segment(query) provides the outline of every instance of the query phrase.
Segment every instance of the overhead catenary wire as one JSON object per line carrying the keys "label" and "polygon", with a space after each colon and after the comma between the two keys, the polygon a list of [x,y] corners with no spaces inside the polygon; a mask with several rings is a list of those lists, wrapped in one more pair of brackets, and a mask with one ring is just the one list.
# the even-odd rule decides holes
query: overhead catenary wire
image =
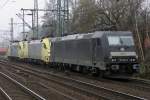
{"label": "overhead catenary wire", "polygon": [[7,4],[10,0],[6,0],[2,6],[1,9],[3,9]]}

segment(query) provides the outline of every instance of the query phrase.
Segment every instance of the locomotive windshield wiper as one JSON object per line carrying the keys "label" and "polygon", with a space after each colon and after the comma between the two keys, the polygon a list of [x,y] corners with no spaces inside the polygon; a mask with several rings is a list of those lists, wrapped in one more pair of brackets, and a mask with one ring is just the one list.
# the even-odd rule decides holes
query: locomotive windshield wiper
{"label": "locomotive windshield wiper", "polygon": [[120,42],[122,46],[124,43],[122,39],[120,37]]}

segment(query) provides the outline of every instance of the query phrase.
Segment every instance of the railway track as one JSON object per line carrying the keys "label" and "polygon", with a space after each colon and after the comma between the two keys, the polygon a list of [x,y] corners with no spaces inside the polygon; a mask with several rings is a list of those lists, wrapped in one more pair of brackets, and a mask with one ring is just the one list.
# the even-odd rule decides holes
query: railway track
{"label": "railway track", "polygon": [[[108,100],[145,100],[147,99],[136,96],[121,92],[113,90],[108,88],[97,86],[93,84],[89,83],[83,81],[70,78],[66,77],[64,77],[51,73],[46,73],[36,70],[29,68],[23,68],[21,65],[20,67],[15,65],[9,65],[12,67],[18,70],[20,70],[26,73],[31,74],[44,79],[50,81],[54,82],[61,85],[68,87],[81,92],[87,95],[89,95],[94,96],[94,97],[103,99]],[[5,64],[1,62],[1,64],[5,65]]]}
{"label": "railway track", "polygon": [[0,98],[3,100],[12,100],[12,98],[4,91],[6,90],[3,90],[0,86]]}
{"label": "railway track", "polygon": [[130,78],[130,80],[138,84],[143,84],[149,86],[150,86],[150,80],[148,80],[137,78]]}
{"label": "railway track", "polygon": [[135,89],[140,90],[147,92],[150,92],[150,83],[146,81],[143,81],[139,79],[130,78],[130,83],[126,83],[125,85],[132,88],[133,87],[135,87]]}
{"label": "railway track", "polygon": [[[11,68],[10,69],[9,67],[9,73],[8,73],[7,72],[5,69],[4,73],[5,71],[6,73],[12,75],[13,78],[13,75],[15,79],[16,77],[20,76],[19,77],[23,76],[32,77],[33,80],[38,80],[38,82],[34,82],[33,84],[38,84],[38,88],[41,92],[41,87],[46,89],[46,92],[50,92],[51,91],[54,92],[49,94],[54,94],[50,96],[46,99],[49,100],[95,100],[97,99],[93,99],[91,96],[92,99],[87,99],[87,97],[85,96],[81,96],[80,92],[76,94],[72,94],[75,92],[73,91],[71,91],[71,93],[66,94],[66,90],[67,92],[69,88],[66,86],[67,89],[61,88],[58,86],[60,85],[56,85],[56,83],[52,84],[51,83],[50,81],[43,81],[43,80],[42,78],[35,75],[31,75],[31,73],[28,73],[28,76],[27,73],[22,73],[23,69],[22,72],[20,69],[20,72],[18,68],[17,71],[14,67],[12,67],[12,69],[15,69],[14,71],[16,70],[17,72],[18,74],[18,72],[21,74],[17,75],[16,76],[14,72],[12,72],[10,72],[10,70],[12,71]],[[32,86],[31,88],[35,86],[27,83],[29,82],[26,83],[30,86]],[[39,77],[37,78],[33,78],[33,76]],[[99,100],[105,100],[107,99],[102,99],[102,98]],[[0,66],[2,69],[3,70],[2,66],[0,64]],[[27,81],[31,80],[27,78]],[[42,94],[45,94],[45,90]],[[49,83],[51,84],[47,84],[48,83]],[[61,98],[58,97],[60,96]],[[55,84],[55,86],[53,85]],[[58,89],[59,87],[60,89]],[[48,91],[49,89],[50,91]],[[6,65],[5,66],[6,68]],[[33,89],[34,91],[34,88]]]}
{"label": "railway track", "polygon": [[[1,79],[0,85],[4,88],[0,90],[4,93],[2,94],[5,94],[6,100],[9,99],[7,100],[12,100],[10,99],[15,100],[47,100],[45,99],[41,96],[37,94],[33,91],[23,85],[10,77],[5,74],[1,72],[0,73],[0,81]],[[5,90],[6,92],[4,92]],[[7,92],[7,94],[5,93]]]}
{"label": "railway track", "polygon": [[[46,100],[79,100],[77,99],[76,99],[73,97],[69,95],[66,95],[66,94],[59,91],[54,88],[51,88],[51,86],[48,86],[44,85],[39,79],[39,82],[32,82],[30,83],[28,79],[26,80],[27,79],[22,78],[26,81],[27,81],[29,82],[25,83],[26,86],[27,84],[27,88],[28,87],[35,91],[39,94],[43,96],[45,99]],[[11,72],[9,72],[5,70],[4,72],[18,80],[19,80],[19,82],[24,84],[24,83],[24,82],[20,80],[22,76],[23,75],[16,75],[15,73]],[[52,95],[47,95],[50,94]]]}
{"label": "railway track", "polygon": [[[142,79],[134,78],[130,78],[129,80],[125,80],[128,82],[122,81],[114,81],[106,79],[101,79],[93,77],[88,76],[88,80],[89,79],[93,80],[93,84],[94,82],[97,83],[101,81],[103,82],[110,83],[120,85],[122,85],[128,87],[133,88],[137,90],[142,90],[148,92],[150,92],[150,81]],[[32,71],[37,71],[44,74],[49,74],[49,72],[44,70],[40,68],[40,69],[39,71],[37,67],[30,65],[26,65],[27,68],[29,68],[27,66],[34,67],[34,69],[36,68],[36,70],[34,70]],[[74,75],[71,76],[78,76],[83,78],[81,79],[86,78],[87,80],[87,75],[85,76],[82,75],[77,73],[70,73]],[[30,68],[29,69],[30,71]]]}
{"label": "railway track", "polygon": [[[26,82],[28,83],[24,85],[28,85],[26,86],[30,88],[33,90],[37,91],[37,93],[42,95],[42,96],[46,98],[46,100],[79,100],[77,99],[76,99],[73,97],[69,95],[66,95],[66,94],[59,91],[54,88],[52,88],[49,86],[44,85],[42,82],[30,82],[32,83],[28,82],[30,83]],[[43,93],[43,90],[47,90],[45,91]],[[15,75],[16,76],[14,73],[11,75]],[[9,74],[11,73],[13,72],[9,72]],[[52,95],[47,95],[50,94]]]}

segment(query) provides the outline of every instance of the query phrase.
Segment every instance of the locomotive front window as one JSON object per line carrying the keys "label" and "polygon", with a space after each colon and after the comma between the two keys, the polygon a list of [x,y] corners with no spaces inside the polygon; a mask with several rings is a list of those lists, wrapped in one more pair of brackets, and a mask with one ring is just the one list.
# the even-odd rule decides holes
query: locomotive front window
{"label": "locomotive front window", "polygon": [[117,36],[109,36],[108,39],[109,45],[121,45],[120,42],[120,38]]}
{"label": "locomotive front window", "polygon": [[120,39],[121,44],[127,46],[133,46],[134,44],[133,38],[130,36],[121,36]]}
{"label": "locomotive front window", "polygon": [[108,39],[109,45],[114,46],[118,45],[121,46],[121,45],[126,46],[133,46],[134,44],[133,37],[131,36],[108,36]]}

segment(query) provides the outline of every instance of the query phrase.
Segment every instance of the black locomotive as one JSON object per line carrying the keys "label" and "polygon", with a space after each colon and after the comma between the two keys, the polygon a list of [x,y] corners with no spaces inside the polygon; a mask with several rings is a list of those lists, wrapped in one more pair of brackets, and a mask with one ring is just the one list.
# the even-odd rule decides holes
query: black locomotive
{"label": "black locomotive", "polygon": [[65,36],[66,37],[55,38],[51,39],[52,47],[50,59],[51,59],[51,62],[62,65],[69,66],[71,69],[83,72],[87,72],[88,73],[90,72],[95,75],[101,75],[110,76],[114,75],[118,76],[123,75],[131,75],[136,72],[137,72],[139,68],[138,61],[138,57],[135,51],[135,47],[133,37],[131,32],[113,31],[115,32],[109,31],[97,31],[97,32],[85,34],[80,34]]}

